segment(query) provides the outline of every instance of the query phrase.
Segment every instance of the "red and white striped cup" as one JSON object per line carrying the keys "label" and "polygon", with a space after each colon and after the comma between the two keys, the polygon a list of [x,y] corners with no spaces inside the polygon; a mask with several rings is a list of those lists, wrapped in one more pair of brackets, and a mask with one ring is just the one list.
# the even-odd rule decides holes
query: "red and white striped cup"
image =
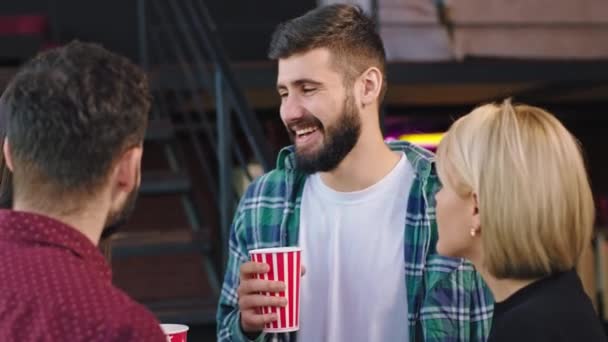
{"label": "red and white striped cup", "polygon": [[273,295],[287,298],[288,304],[284,307],[263,307],[261,311],[265,314],[272,313],[278,313],[278,320],[267,324],[264,329],[265,332],[289,332],[299,330],[300,283],[301,265],[301,248],[297,247],[281,247],[277,248],[272,248],[258,249],[249,251],[252,262],[265,263],[270,266],[270,270],[265,274],[259,274],[256,278],[266,280],[281,281],[285,283],[286,287],[286,291],[275,293],[265,293],[265,295]]}
{"label": "red and white striped cup", "polygon": [[161,328],[165,334],[166,338],[167,338],[167,342],[187,342],[187,335],[189,328],[187,325],[177,324],[166,324],[161,324]]}

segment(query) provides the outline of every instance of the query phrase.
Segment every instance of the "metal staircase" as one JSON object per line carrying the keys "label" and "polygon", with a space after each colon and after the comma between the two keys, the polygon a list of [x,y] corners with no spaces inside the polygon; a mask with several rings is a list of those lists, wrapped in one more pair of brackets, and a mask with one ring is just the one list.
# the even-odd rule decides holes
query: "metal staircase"
{"label": "metal staircase", "polygon": [[[264,141],[261,127],[235,78],[210,15],[203,1],[196,0],[174,1],[152,0],[138,0],[140,63],[149,72],[154,101],[146,143],[161,146],[167,169],[145,170],[142,174],[141,196],[178,198],[188,223],[188,229],[167,229],[118,233],[110,239],[112,262],[150,257],[151,262],[159,262],[160,258],[196,253],[200,259],[200,266],[196,271],[201,273],[208,283],[208,291],[204,296],[173,299],[169,297],[144,302],[163,322],[206,323],[214,321],[216,304],[227,253],[228,232],[234,209],[239,198],[233,179],[233,172],[236,168],[251,179],[248,169],[250,163],[260,164],[266,171],[271,165],[269,148]],[[197,200],[196,186],[202,187],[212,198],[206,206]],[[195,179],[203,180],[196,185]]]}

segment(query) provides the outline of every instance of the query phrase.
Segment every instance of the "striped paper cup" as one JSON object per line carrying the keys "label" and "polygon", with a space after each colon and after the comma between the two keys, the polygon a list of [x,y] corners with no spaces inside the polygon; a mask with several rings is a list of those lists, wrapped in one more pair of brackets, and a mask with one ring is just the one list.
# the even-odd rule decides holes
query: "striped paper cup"
{"label": "striped paper cup", "polygon": [[287,298],[288,304],[284,307],[263,307],[261,311],[265,314],[270,313],[278,313],[278,320],[271,323],[266,324],[264,332],[289,332],[299,330],[300,279],[301,269],[301,248],[297,247],[280,247],[278,248],[272,248],[258,249],[249,251],[252,262],[265,263],[270,266],[270,270],[265,274],[257,274],[258,279],[278,281],[284,282],[286,286],[286,291],[275,293],[265,293],[265,295],[273,295]]}
{"label": "striped paper cup", "polygon": [[187,325],[177,324],[161,324],[161,328],[165,334],[166,338],[167,338],[167,342],[187,342],[187,335],[189,328]]}

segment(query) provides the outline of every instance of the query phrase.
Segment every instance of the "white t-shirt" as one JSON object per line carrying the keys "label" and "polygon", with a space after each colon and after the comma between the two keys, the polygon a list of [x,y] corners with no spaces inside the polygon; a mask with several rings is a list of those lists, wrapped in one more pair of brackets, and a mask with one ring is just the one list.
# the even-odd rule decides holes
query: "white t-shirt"
{"label": "white t-shirt", "polygon": [[298,342],[345,341],[408,341],[407,301],[405,279],[404,248],[404,231],[408,196],[414,176],[413,168],[403,153],[401,160],[381,181],[364,190],[355,192],[337,192],[324,184],[319,174],[312,175],[306,180],[301,207],[299,241],[302,248],[302,263],[307,268],[301,284],[301,305],[300,328],[298,335]]}

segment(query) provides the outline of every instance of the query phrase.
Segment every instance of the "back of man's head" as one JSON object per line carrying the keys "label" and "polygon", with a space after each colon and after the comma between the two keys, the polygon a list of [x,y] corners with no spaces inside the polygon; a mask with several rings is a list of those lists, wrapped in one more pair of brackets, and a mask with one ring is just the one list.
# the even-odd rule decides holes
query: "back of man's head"
{"label": "back of man's head", "polygon": [[[142,143],[147,123],[150,106],[150,97],[146,75],[126,58],[114,54],[95,44],[74,42],[43,53],[26,63],[8,86],[0,101],[7,125],[7,135],[13,167],[15,199],[46,201],[51,200],[59,201],[94,194],[104,183],[114,162],[127,150]],[[59,196],[68,198],[43,198]]]}

